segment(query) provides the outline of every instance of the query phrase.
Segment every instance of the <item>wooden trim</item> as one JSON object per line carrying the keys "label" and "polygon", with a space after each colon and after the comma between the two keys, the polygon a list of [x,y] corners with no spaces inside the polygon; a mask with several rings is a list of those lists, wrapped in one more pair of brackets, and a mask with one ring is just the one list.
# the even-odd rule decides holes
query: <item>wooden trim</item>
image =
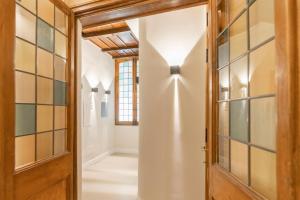
{"label": "wooden trim", "polygon": [[127,25],[127,27],[121,27],[115,28],[104,30],[89,32],[83,32],[82,35],[83,38],[88,38],[95,37],[99,36],[112,34],[126,32],[130,31],[130,29]]}
{"label": "wooden trim", "polygon": [[0,112],[1,110],[0,119],[0,199],[10,200],[14,200],[13,191],[13,187],[14,161],[14,138],[15,126],[14,128],[15,120],[15,95],[14,90],[15,86],[14,77],[14,63],[15,23],[15,1],[0,1],[0,50],[0,91],[1,95],[0,102]]}
{"label": "wooden trim", "polygon": [[139,48],[139,45],[132,45],[134,46],[129,46],[119,47],[105,48],[102,49],[103,52],[117,51],[124,50],[136,49]]}
{"label": "wooden trim", "polygon": [[82,11],[82,14],[75,15],[80,18],[84,28],[99,26],[115,22],[131,19],[143,17],[170,11],[187,8],[202,5],[207,4],[208,0],[183,0],[179,1],[169,0],[162,1],[158,0],[149,0],[143,1],[130,5],[115,5],[108,8],[94,8],[88,12]]}
{"label": "wooden trim", "polygon": [[277,64],[277,108],[278,112],[277,119],[277,183],[277,191],[278,199],[291,200],[295,200],[300,198],[300,178],[299,174],[300,168],[300,74],[299,70],[300,52],[299,47],[300,49],[300,2],[297,0],[276,0],[275,6],[276,20],[276,38]]}
{"label": "wooden trim", "polygon": [[119,62],[120,64],[121,60],[115,60],[115,124],[118,125],[119,121],[119,81],[118,83],[119,79]]}

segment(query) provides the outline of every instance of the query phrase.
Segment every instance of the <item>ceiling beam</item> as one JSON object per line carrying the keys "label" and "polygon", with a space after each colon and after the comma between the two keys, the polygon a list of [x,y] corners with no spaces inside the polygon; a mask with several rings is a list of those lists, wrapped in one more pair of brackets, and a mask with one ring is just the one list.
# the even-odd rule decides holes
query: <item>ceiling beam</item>
{"label": "ceiling beam", "polygon": [[122,50],[136,49],[140,47],[137,45],[133,45],[135,46],[131,46],[119,47],[105,48],[102,49],[103,52],[117,51]]}
{"label": "ceiling beam", "polygon": [[125,55],[117,56],[113,56],[113,59],[117,59],[126,58],[137,57],[140,55],[138,54],[129,54],[131,55],[126,54]]}
{"label": "ceiling beam", "polygon": [[103,25],[120,21],[128,19],[132,19],[147,16],[179,9],[187,8],[205,4],[207,4],[209,0],[145,0],[143,1],[138,1],[129,5],[123,5],[121,4],[118,8],[118,4],[111,8],[95,8],[85,12],[83,11],[79,14],[77,14],[84,28],[89,28]]}
{"label": "ceiling beam", "polygon": [[126,32],[130,31],[130,28],[127,26],[123,27],[113,28],[105,30],[100,30],[88,32],[83,32],[82,35],[83,38],[88,38],[100,36],[105,35],[113,34],[117,33]]}

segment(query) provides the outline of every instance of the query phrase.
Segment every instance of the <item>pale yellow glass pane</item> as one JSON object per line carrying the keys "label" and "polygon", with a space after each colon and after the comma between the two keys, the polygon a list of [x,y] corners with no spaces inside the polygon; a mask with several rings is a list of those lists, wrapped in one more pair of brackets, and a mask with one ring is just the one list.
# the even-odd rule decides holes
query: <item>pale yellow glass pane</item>
{"label": "pale yellow glass pane", "polygon": [[230,94],[231,98],[243,98],[248,96],[248,57],[246,56],[236,61],[230,65]]}
{"label": "pale yellow glass pane", "polygon": [[243,54],[247,51],[247,39],[248,41],[247,34],[247,16],[245,12],[243,15],[238,18],[238,20],[234,22],[230,28],[230,59],[231,61],[239,56]]}
{"label": "pale yellow glass pane", "polygon": [[66,128],[66,114],[67,110],[65,106],[55,106],[55,129],[62,129]]}
{"label": "pale yellow glass pane", "polygon": [[68,18],[61,10],[59,10],[56,6],[55,11],[55,27],[62,32],[67,35],[68,33],[68,20],[67,22]]}
{"label": "pale yellow glass pane", "polygon": [[17,0],[18,4],[19,4],[31,11],[31,12],[36,13],[36,0]]}
{"label": "pale yellow glass pane", "polygon": [[16,103],[35,103],[35,76],[33,75],[21,72],[16,72],[15,75],[15,88],[16,86],[15,92],[16,96],[15,97]]}
{"label": "pale yellow glass pane", "polygon": [[276,199],[276,154],[255,148],[251,148],[251,187],[256,191],[260,193],[266,197],[267,199],[274,200]]}
{"label": "pale yellow glass pane", "polygon": [[34,73],[35,73],[35,46],[31,45],[31,44],[20,39],[16,38],[15,61],[15,68],[20,70],[29,72]]}
{"label": "pale yellow glass pane", "polygon": [[27,135],[29,136],[25,136],[17,137],[15,139],[15,164],[16,168],[19,168],[33,163],[34,161],[35,163],[35,135]]}
{"label": "pale yellow glass pane", "polygon": [[66,58],[67,50],[67,38],[62,34],[57,31],[55,31],[55,53],[58,55],[63,56],[61,57]]}
{"label": "pale yellow glass pane", "polygon": [[230,21],[231,21],[240,14],[243,9],[246,8],[246,0],[229,0],[229,11]]}
{"label": "pale yellow glass pane", "polygon": [[220,0],[218,1],[217,12],[218,16],[217,19],[218,23],[217,21],[218,27],[218,33],[222,32],[224,29],[228,24],[228,1],[226,0]]}
{"label": "pale yellow glass pane", "polygon": [[275,19],[274,10],[275,12],[274,4],[274,0],[258,0],[250,7],[249,11],[250,23],[250,47],[252,48],[258,45],[264,41],[274,36],[275,34],[275,25],[274,21]]}
{"label": "pale yellow glass pane", "polygon": [[223,103],[219,103],[219,129],[218,133],[221,135],[229,136],[229,103],[227,102],[221,102]]}
{"label": "pale yellow glass pane", "polygon": [[45,78],[39,77],[37,77],[37,102],[40,104],[53,104],[53,80]]}
{"label": "pale yellow glass pane", "polygon": [[272,150],[276,150],[276,108],[275,97],[268,97],[270,98],[255,99],[251,100],[251,106],[250,104],[251,112],[251,142],[256,145]]}
{"label": "pale yellow glass pane", "polygon": [[37,53],[37,74],[43,76],[51,78],[53,78],[53,55],[50,53],[42,49],[38,48]]}
{"label": "pale yellow glass pane", "polygon": [[242,182],[247,183],[248,179],[248,146],[242,143],[231,140],[231,172],[241,180]]}
{"label": "pale yellow glass pane", "polygon": [[49,0],[38,0],[38,16],[48,23],[52,25],[54,25],[54,4]]}
{"label": "pale yellow glass pane", "polygon": [[16,36],[17,36],[33,43],[37,42],[36,41],[36,17],[29,12],[27,11],[23,8],[17,5],[16,8]]}
{"label": "pale yellow glass pane", "polygon": [[45,132],[47,133],[43,133],[37,134],[37,160],[39,160],[51,157],[53,153],[53,133],[51,132]]}
{"label": "pale yellow glass pane", "polygon": [[276,42],[272,41],[267,44],[262,47],[261,47],[250,54],[250,72],[249,76],[250,84],[250,95],[253,96],[271,94],[275,93],[275,65],[276,61],[275,56],[275,43]]}
{"label": "pale yellow glass pane", "polygon": [[54,154],[57,155],[64,153],[66,150],[66,130],[58,130],[60,131],[55,131],[54,140]]}
{"label": "pale yellow glass pane", "polygon": [[37,107],[37,132],[43,132],[51,130],[53,130],[53,106],[39,105]]}
{"label": "pale yellow glass pane", "polygon": [[55,56],[54,66],[55,70],[55,79],[58,80],[65,82],[66,80],[66,61],[63,59],[59,57]]}

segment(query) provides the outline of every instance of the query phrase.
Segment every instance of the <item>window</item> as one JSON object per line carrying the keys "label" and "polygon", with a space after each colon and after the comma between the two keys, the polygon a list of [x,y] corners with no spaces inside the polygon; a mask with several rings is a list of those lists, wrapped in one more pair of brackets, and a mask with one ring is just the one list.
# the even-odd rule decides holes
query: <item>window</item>
{"label": "window", "polygon": [[115,109],[116,125],[137,125],[139,117],[138,116],[138,84],[139,80],[138,75],[137,59],[124,59],[120,60],[116,60],[115,79]]}

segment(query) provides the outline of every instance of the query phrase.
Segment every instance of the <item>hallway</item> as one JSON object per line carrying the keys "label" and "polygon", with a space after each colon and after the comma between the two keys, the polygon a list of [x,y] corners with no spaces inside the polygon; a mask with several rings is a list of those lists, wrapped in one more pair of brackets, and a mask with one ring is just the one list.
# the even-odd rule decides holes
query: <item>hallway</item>
{"label": "hallway", "polygon": [[97,200],[101,199],[106,200],[136,200],[137,198],[138,159],[136,155],[123,154],[119,154],[115,153],[92,165],[88,166],[83,169],[83,192],[82,199],[87,200]]}

